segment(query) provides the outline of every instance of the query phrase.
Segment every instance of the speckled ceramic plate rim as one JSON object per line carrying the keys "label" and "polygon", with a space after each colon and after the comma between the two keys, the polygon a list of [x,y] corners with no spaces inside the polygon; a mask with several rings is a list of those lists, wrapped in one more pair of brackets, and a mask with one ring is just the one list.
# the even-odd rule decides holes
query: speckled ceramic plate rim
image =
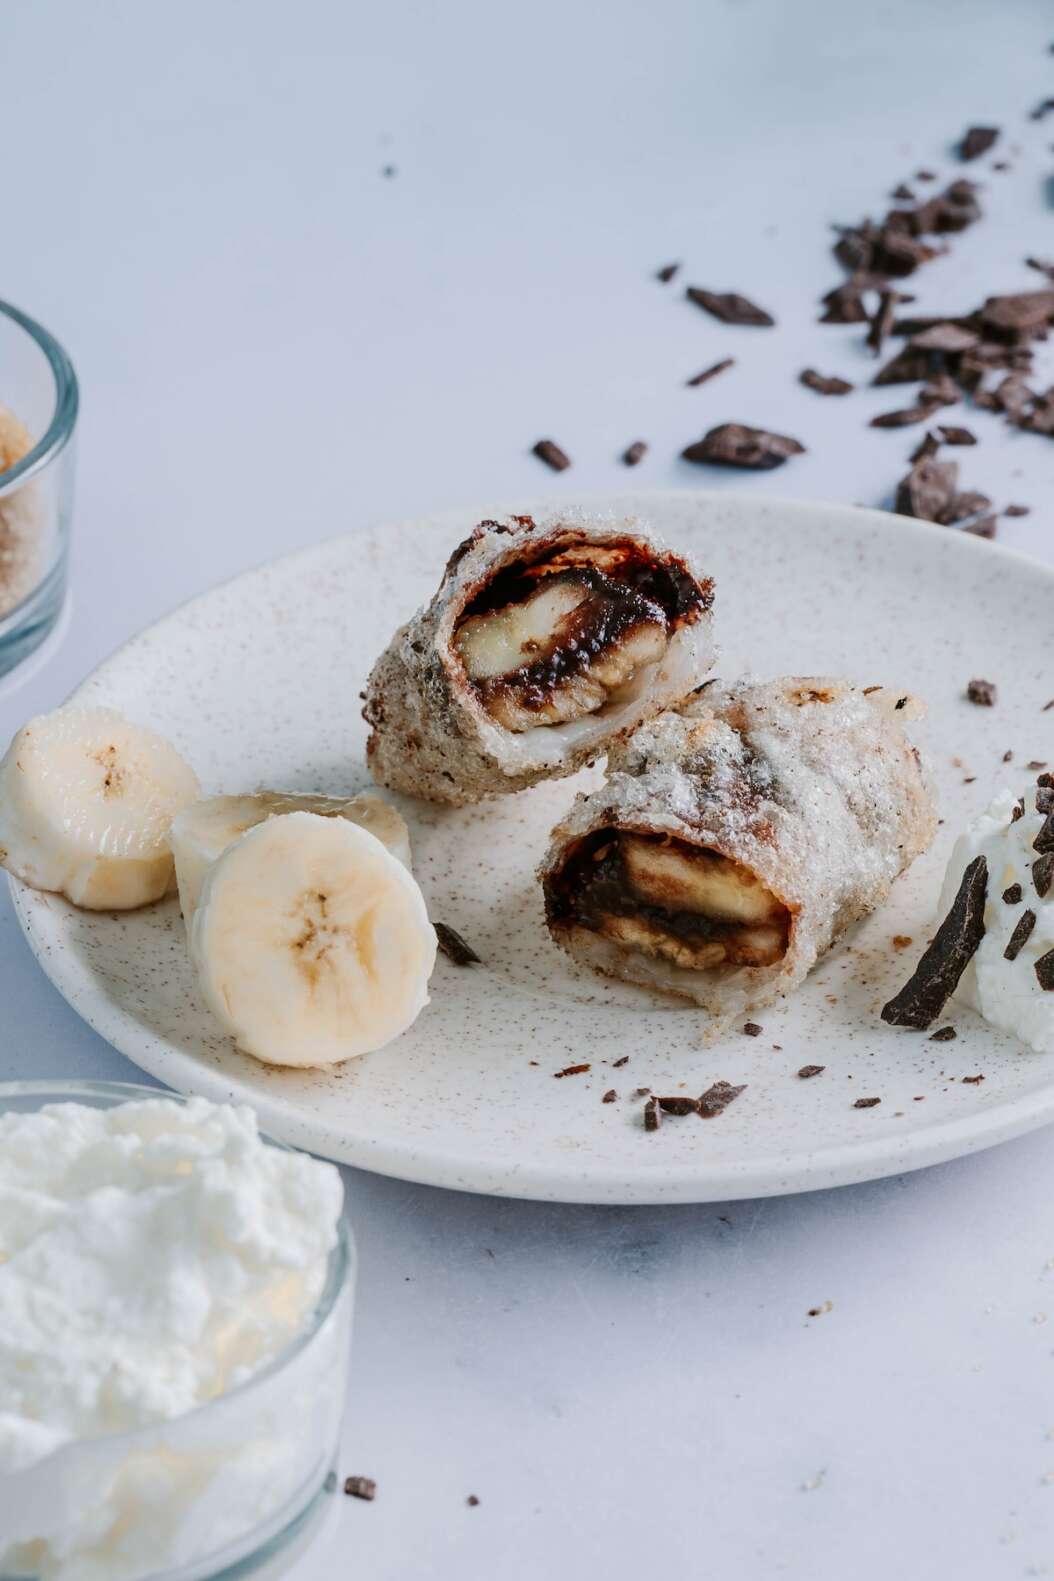
{"label": "speckled ceramic plate rim", "polygon": [[[443,1148],[405,1147],[361,1134],[350,1140],[294,1106],[203,1064],[188,1070],[186,1057],[154,1048],[131,1036],[127,1018],[113,1008],[93,976],[74,955],[56,956],[43,947],[33,928],[34,892],[9,877],[12,903],[30,948],[50,981],[87,1024],[149,1074],[182,1092],[196,1092],[215,1101],[247,1102],[256,1110],[265,1129],[289,1142],[342,1162],[400,1179],[487,1194],[555,1201],[633,1204],[721,1201],[739,1197],[775,1195],[861,1182],[936,1164],[1013,1139],[1054,1120],[1054,1065],[1048,1086],[1016,1100],[999,1101],[962,1119],[936,1121],[924,1130],[786,1155],[768,1152],[709,1167],[705,1158],[688,1168],[649,1163],[635,1178],[625,1165],[617,1169],[590,1168],[587,1177],[573,1161],[566,1171],[477,1154],[457,1167]],[[893,551],[895,538],[928,534],[946,544],[952,536],[947,529],[874,510],[824,501],[751,494],[736,497],[700,490],[627,491],[623,493],[580,496],[567,500],[552,495],[510,505],[451,509],[396,523],[396,528],[460,526],[465,520],[574,507],[589,510],[620,508],[629,496],[642,502],[682,501],[751,513],[756,509],[809,519],[812,513],[837,514],[842,531],[865,536],[881,530]],[[262,571],[297,566],[360,533],[340,534],[240,572],[180,605],[122,645],[96,667],[70,695],[73,702],[147,636],[155,637],[204,599]],[[956,532],[954,539],[962,553],[978,556],[978,566],[1000,558],[1047,582],[1054,598],[1054,570],[1008,547]]]}

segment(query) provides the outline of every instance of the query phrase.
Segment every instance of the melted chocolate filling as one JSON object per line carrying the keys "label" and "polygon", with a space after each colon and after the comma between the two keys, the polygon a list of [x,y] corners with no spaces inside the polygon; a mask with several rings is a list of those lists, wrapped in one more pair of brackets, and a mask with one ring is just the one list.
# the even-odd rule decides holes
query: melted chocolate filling
{"label": "melted chocolate filling", "polygon": [[462,612],[459,621],[526,600],[536,589],[540,579],[571,569],[581,572],[595,569],[609,582],[628,589],[661,606],[671,630],[690,621],[713,604],[713,581],[697,582],[683,562],[672,554],[660,559],[649,550],[633,542],[595,545],[599,565],[594,568],[587,562],[566,558],[577,550],[589,551],[593,544],[570,544],[549,558],[535,561],[519,559],[501,569]]}

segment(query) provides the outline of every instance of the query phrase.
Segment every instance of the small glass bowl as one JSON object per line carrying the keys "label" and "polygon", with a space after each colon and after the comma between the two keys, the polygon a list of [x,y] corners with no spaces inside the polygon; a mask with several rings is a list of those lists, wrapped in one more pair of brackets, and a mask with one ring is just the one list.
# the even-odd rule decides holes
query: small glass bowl
{"label": "small glass bowl", "polygon": [[[10,304],[0,301],[0,404],[16,421],[0,416],[0,524],[0,676],[7,673],[36,649],[56,624],[65,601],[74,472],[74,436],[79,400],[77,379],[66,352],[42,326]],[[14,465],[6,466],[10,453],[20,456]]]}
{"label": "small glass bowl", "polygon": [[[130,1431],[70,1443],[22,1471],[0,1476],[0,1560],[7,1544],[18,1556],[18,1567],[0,1571],[0,1581],[26,1581],[92,1572],[113,1581],[222,1581],[279,1571],[293,1558],[336,1487],[335,1465],[343,1415],[356,1264],[353,1239],[342,1215],[339,1240],[330,1256],[326,1282],[318,1303],[297,1339],[244,1383],[181,1416]],[[187,1101],[168,1091],[124,1082],[30,1082],[0,1083],[0,1112],[33,1112],[48,1104],[71,1102],[106,1108],[142,1098]]]}

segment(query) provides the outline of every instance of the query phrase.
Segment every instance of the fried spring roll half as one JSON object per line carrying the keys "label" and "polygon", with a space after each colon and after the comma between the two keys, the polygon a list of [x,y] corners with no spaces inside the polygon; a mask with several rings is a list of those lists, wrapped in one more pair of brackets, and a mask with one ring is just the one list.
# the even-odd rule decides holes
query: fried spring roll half
{"label": "fried spring roll half", "polygon": [[397,633],[369,677],[364,715],[372,729],[366,750],[372,775],[383,786],[435,801],[464,804],[573,773],[624,732],[689,696],[714,662],[711,623],[713,583],[637,523],[569,516],[541,526],[529,517],[482,523],[452,554],[435,598]]}
{"label": "fried spring roll half", "polygon": [[642,727],[609,757],[607,783],[592,794],[578,797],[565,821],[555,829],[541,873],[550,933],[572,957],[610,976],[680,994],[711,1012],[721,1022],[771,1003],[800,984],[819,957],[846,928],[885,901],[894,880],[931,842],[937,826],[934,799],[918,754],[901,726],[922,709],[904,695],[828,679],[787,678],[770,682],[703,689],[697,700]]}

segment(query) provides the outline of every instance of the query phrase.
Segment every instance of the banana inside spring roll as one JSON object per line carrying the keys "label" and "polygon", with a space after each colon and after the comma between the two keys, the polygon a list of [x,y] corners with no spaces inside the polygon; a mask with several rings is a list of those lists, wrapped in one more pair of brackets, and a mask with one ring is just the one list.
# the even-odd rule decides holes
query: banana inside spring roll
{"label": "banana inside spring roll", "polygon": [[571,773],[607,749],[612,739],[689,696],[714,662],[711,628],[712,582],[637,524],[570,516],[541,526],[528,516],[483,523],[453,552],[433,601],[397,632],[369,678],[364,715],[372,729],[366,751],[373,776],[381,785],[436,801],[463,804]]}
{"label": "banana inside spring roll", "polygon": [[609,975],[682,995],[724,1020],[760,1008],[797,987],[820,956],[847,927],[885,901],[894,880],[931,842],[936,829],[935,803],[918,754],[901,723],[923,711],[912,699],[875,687],[861,690],[839,680],[787,678],[704,690],[691,703],[642,727],[610,755],[606,785],[576,801],[565,821],[556,828],[541,871],[548,925],[555,940],[577,960]]}

